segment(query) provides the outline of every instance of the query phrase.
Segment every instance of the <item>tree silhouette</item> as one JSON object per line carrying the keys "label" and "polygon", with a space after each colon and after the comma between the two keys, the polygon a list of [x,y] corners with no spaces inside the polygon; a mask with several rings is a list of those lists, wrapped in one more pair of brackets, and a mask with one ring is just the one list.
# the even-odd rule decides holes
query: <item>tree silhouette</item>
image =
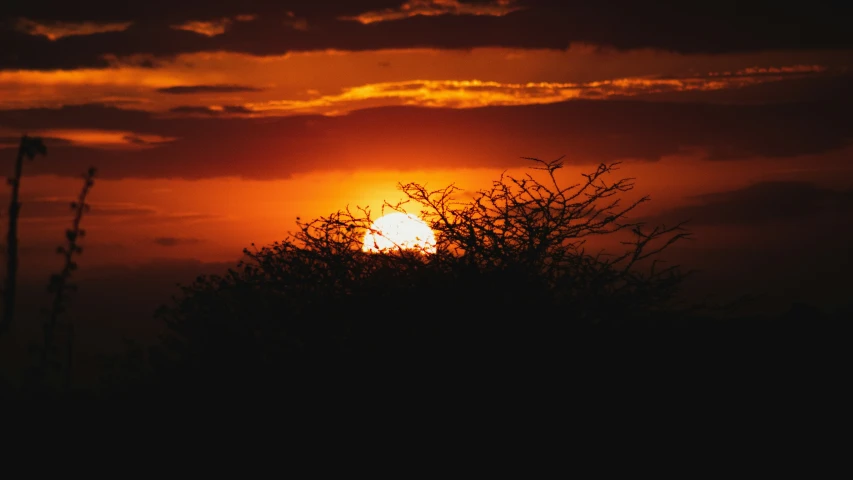
{"label": "tree silhouette", "polygon": [[[245,249],[246,260],[223,276],[200,276],[157,314],[171,329],[151,357],[157,371],[202,381],[234,383],[292,366],[296,358],[361,354],[400,357],[444,352],[449,355],[487,355],[499,352],[557,350],[570,333],[597,326],[639,323],[676,311],[672,300],[683,275],[676,266],[661,268],[657,254],[688,235],[680,225],[648,228],[628,219],[628,214],[648,197],[623,205],[619,195],[634,188],[633,178],[608,181],[618,164],[600,166],[580,183],[563,187],[554,174],[564,163],[532,159],[535,171],[519,178],[505,174],[468,200],[460,200],[460,190],[453,185],[434,191],[415,183],[398,185],[409,199],[397,205],[384,204],[382,210],[402,211],[413,204],[436,233],[436,253],[400,248],[393,252],[366,253],[361,246],[373,223],[369,209],[343,210],[308,222],[297,219],[298,230],[283,241],[265,247]],[[624,252],[587,252],[587,241],[594,236],[624,235]]]}
{"label": "tree silhouette", "polygon": [[19,202],[19,192],[24,158],[32,161],[37,154],[46,155],[47,151],[41,138],[22,135],[16,159],[14,176],[9,178],[8,182],[12,187],[12,193],[9,208],[9,223],[7,235],[7,273],[3,296],[4,302],[3,316],[0,322],[0,333],[7,331],[11,328],[14,320],[17,284],[18,254],[17,224],[21,206]]}

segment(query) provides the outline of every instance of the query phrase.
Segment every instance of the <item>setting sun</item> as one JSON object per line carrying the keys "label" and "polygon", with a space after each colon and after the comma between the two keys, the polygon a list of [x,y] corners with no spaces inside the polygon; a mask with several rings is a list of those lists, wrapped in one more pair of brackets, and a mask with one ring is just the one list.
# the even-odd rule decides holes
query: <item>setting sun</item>
{"label": "setting sun", "polygon": [[476,0],[155,1],[130,9],[114,1],[0,0],[0,162],[6,182],[0,208],[0,397],[39,402],[109,404],[175,398],[186,401],[282,405],[388,387],[457,398],[502,390],[536,401],[551,378],[562,378],[578,359],[603,359],[582,367],[586,379],[612,378],[615,366],[682,377],[720,366],[713,376],[748,384],[755,358],[763,376],[789,382],[791,365],[804,372],[825,372],[845,350],[853,303],[853,30],[848,2],[721,2],[710,8],[699,2]]}
{"label": "setting sun", "polygon": [[400,249],[416,250],[425,253],[436,253],[436,242],[434,233],[427,224],[417,217],[411,214],[396,212],[384,216],[375,221],[365,236],[363,248],[364,252],[385,252]]}

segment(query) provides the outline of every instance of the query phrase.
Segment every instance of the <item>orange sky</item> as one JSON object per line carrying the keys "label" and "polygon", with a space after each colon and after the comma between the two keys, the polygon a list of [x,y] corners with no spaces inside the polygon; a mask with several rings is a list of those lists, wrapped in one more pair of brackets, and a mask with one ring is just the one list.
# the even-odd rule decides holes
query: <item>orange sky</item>
{"label": "orange sky", "polygon": [[[116,60],[114,68],[43,71],[0,71],[0,108],[51,107],[79,103],[99,103],[160,112],[183,106],[219,108],[237,105],[257,114],[284,114],[307,113],[340,114],[359,108],[389,105],[415,105],[460,107],[549,103],[575,98],[595,98],[693,90],[723,90],[811,75],[816,73],[835,74],[848,70],[852,52],[778,51],[723,55],[684,55],[648,50],[622,52],[579,45],[565,51],[482,48],[469,51],[418,49],[353,52],[334,51],[295,53],[282,56],[260,57],[230,53],[204,53],[180,55],[171,60],[158,60],[158,69],[134,66],[144,58]],[[169,94],[158,89],[199,86],[242,87],[243,91],[204,91],[194,94]]]}
{"label": "orange sky", "polygon": [[[538,1],[402,0],[398,2],[333,3],[327,10],[306,5],[273,6],[252,2],[169,9],[152,3],[152,16],[111,7],[28,11],[16,4],[0,33],[40,54],[0,56],[0,152],[9,168],[20,133],[46,137],[49,155],[25,166],[21,235],[25,270],[31,273],[53,268],[58,259],[53,253],[71,216],[65,207],[79,191],[76,175],[92,164],[101,171],[91,196],[92,212],[83,221],[88,231],[80,264],[140,264],[159,258],[228,261],[238,258],[244,245],[280,240],[293,228],[296,215],[311,218],[351,205],[378,205],[401,198],[395,184],[412,181],[441,187],[452,182],[469,189],[485,187],[506,168],[521,174],[522,156],[567,157],[568,166],[561,174],[568,182],[604,161],[624,160],[623,174],[637,177],[636,194],[650,194],[653,200],[636,214],[656,218],[699,211],[695,248],[741,248],[758,238],[781,251],[794,240],[772,235],[767,223],[712,224],[720,209],[739,208],[793,228],[819,216],[794,212],[776,217],[771,207],[793,195],[823,195],[815,207],[843,213],[851,181],[851,44],[841,42],[828,49],[819,34],[804,27],[799,38],[771,25],[739,23],[723,36],[712,12],[680,22],[659,21],[644,8],[564,10]],[[564,40],[546,24],[552,16],[555,22],[572,22]],[[665,19],[679,8],[654,14]],[[722,47],[702,44],[710,37]]]}
{"label": "orange sky", "polygon": [[[81,263],[141,263],[158,258],[194,258],[204,261],[227,261],[237,259],[242,248],[253,242],[264,244],[279,240],[295,228],[295,217],[314,218],[345,207],[368,206],[377,211],[385,200],[395,202],[404,199],[396,187],[397,182],[415,181],[437,187],[454,182],[468,191],[487,187],[503,170],[482,168],[476,169],[331,171],[296,175],[288,180],[250,180],[228,177],[197,180],[118,180],[98,179],[90,197],[93,211],[85,220],[87,250]],[[635,213],[639,216],[657,214],[679,205],[697,203],[696,197],[708,193],[740,189],[757,182],[776,181],[810,181],[829,188],[850,188],[852,168],[844,162],[853,152],[849,149],[836,155],[837,159],[822,165],[809,164],[809,157],[796,157],[780,161],[753,159],[731,164],[725,169],[687,155],[652,163],[629,163],[621,166],[620,175],[638,177],[636,189],[626,199],[649,193],[653,200]],[[43,212],[40,202],[64,204],[73,200],[80,186],[78,180],[51,176],[27,177],[22,190],[23,200],[21,242],[34,248],[26,261],[48,268],[58,260],[49,254],[58,244],[71,216],[60,206]],[[568,183],[590,169],[585,166],[567,166],[558,177]],[[724,235],[713,239],[717,243],[731,241]],[[524,169],[510,169],[509,174],[523,175]]]}
{"label": "orange sky", "polygon": [[[779,313],[802,301],[828,310],[851,305],[853,248],[853,31],[845,2],[752,1],[678,2],[515,0],[227,0],[118,2],[114,0],[13,0],[0,7],[0,167],[10,176],[21,134],[43,137],[49,153],[26,162],[21,186],[19,318],[41,319],[49,279],[63,264],[56,248],[63,243],[84,173],[91,165],[99,169],[82,224],[86,232],[72,281],[79,289],[68,301],[77,351],[104,352],[128,338],[154,338],[162,324],[150,321],[154,310],[200,274],[222,273],[237,264],[244,247],[280,241],[296,228],[296,218],[311,219],[348,207],[369,206],[375,214],[384,202],[402,200],[397,183],[416,182],[435,189],[454,183],[468,193],[488,186],[504,172],[523,176],[527,157],[566,160],[557,177],[568,185],[602,163],[623,162],[614,177],[635,177],[635,188],[623,200],[651,196],[630,218],[653,225],[687,221],[693,237],[670,247],[664,259],[698,272],[683,283],[685,299],[720,304],[746,294],[763,295],[755,310]],[[625,248],[615,236],[590,239],[587,247]],[[0,197],[0,223],[7,222],[9,188]],[[40,320],[25,325],[40,340]]]}

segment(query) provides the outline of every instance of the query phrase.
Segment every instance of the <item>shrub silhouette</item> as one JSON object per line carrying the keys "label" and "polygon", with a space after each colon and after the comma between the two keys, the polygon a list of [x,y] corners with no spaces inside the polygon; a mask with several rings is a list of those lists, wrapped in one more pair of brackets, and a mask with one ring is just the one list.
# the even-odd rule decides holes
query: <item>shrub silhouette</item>
{"label": "shrub silhouette", "polygon": [[[624,205],[619,196],[635,187],[631,177],[608,182],[619,164],[601,165],[577,184],[562,187],[554,174],[564,163],[531,159],[542,180],[531,173],[519,178],[505,174],[468,200],[460,200],[460,190],[453,185],[435,191],[414,183],[398,185],[409,200],[381,209],[405,212],[405,207],[415,205],[436,234],[436,253],[428,254],[410,248],[374,254],[363,251],[361,242],[373,223],[369,209],[345,210],[307,222],[297,219],[298,231],[274,245],[244,250],[246,260],[223,276],[201,276],[156,313],[171,329],[151,359],[160,372],[192,372],[192,378],[228,382],[299,364],[295,359],[364,355],[387,357],[508,355],[561,349],[572,333],[605,326],[640,324],[675,311],[672,300],[683,275],[676,266],[662,268],[656,256],[669,245],[688,236],[681,225],[651,228],[629,221],[627,215],[648,197]],[[623,235],[624,251],[611,254],[587,252],[587,240],[595,236]]]}

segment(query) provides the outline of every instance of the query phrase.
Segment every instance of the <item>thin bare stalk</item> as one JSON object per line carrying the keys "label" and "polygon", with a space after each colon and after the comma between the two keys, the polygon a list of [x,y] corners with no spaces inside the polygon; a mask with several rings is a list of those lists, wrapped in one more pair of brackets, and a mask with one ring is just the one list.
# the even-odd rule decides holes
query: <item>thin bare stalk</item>
{"label": "thin bare stalk", "polygon": [[20,143],[15,165],[14,176],[9,178],[8,182],[12,187],[12,194],[9,206],[9,221],[6,250],[7,256],[7,273],[3,297],[4,302],[3,315],[0,321],[0,333],[9,331],[12,326],[15,312],[16,284],[18,265],[18,247],[17,226],[21,205],[19,201],[19,193],[24,157],[32,161],[38,153],[46,156],[46,148],[41,138],[23,135]]}
{"label": "thin bare stalk", "polygon": [[[71,204],[74,215],[71,229],[66,230],[67,245],[58,247],[57,252],[63,256],[64,264],[60,273],[52,276],[47,290],[54,294],[48,318],[44,326],[44,347],[41,353],[40,369],[43,373],[48,363],[49,355],[55,350],[54,341],[59,317],[65,310],[64,303],[67,292],[76,290],[76,286],[69,284],[68,281],[77,265],[74,259],[75,254],[82,254],[82,249],[79,245],[79,240],[85,236],[85,231],[80,226],[83,214],[89,210],[89,206],[86,202],[86,198],[94,184],[95,168],[90,168],[84,176],[84,184],[77,200]],[[70,385],[71,361],[73,327],[69,322],[66,326],[68,339],[67,344],[66,387]]]}

